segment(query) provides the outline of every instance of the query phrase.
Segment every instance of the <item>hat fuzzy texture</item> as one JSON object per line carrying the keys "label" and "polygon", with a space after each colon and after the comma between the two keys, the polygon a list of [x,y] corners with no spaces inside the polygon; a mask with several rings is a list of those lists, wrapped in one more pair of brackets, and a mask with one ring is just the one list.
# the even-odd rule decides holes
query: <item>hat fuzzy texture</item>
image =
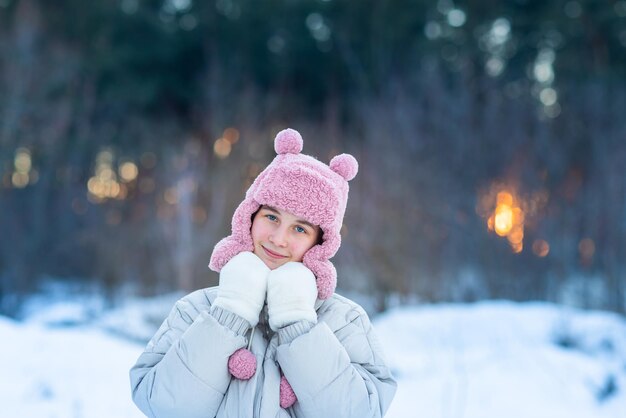
{"label": "hat fuzzy texture", "polygon": [[310,156],[302,154],[303,142],[301,135],[293,129],[285,129],[277,134],[273,145],[277,155],[264,171],[260,173],[246,193],[245,199],[237,208],[232,220],[232,234],[221,240],[214,248],[209,267],[217,273],[233,257],[243,251],[254,251],[251,233],[252,216],[263,204],[287,211],[315,225],[319,225],[323,233],[323,243],[314,246],[304,254],[303,262],[316,276],[319,299],[326,299],[332,295],[336,287],[336,271],[329,259],[335,255],[341,243],[340,231],[346,207],[349,189],[348,182],[354,178],[358,171],[358,164],[355,158],[348,154],[342,154],[334,157],[327,165]]}

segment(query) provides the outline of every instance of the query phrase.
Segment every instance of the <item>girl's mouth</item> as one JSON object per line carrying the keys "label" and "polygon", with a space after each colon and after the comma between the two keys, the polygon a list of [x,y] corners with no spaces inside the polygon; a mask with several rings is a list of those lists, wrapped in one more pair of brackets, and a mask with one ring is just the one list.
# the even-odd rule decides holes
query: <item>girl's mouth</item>
{"label": "girl's mouth", "polygon": [[277,259],[281,259],[286,258],[288,257],[274,252],[273,252],[262,245],[261,246],[267,255],[272,258]]}

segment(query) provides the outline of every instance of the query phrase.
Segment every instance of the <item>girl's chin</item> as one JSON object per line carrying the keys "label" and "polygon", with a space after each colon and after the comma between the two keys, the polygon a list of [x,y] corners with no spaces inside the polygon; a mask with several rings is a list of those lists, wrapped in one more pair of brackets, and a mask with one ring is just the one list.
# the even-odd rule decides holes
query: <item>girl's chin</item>
{"label": "girl's chin", "polygon": [[266,258],[262,258],[267,267],[273,270],[281,266],[287,262],[289,260],[275,260]]}
{"label": "girl's chin", "polygon": [[288,261],[287,259],[283,259],[281,260],[272,258],[265,254],[261,248],[260,252],[255,251],[254,253],[261,259],[268,268],[272,269],[272,270],[277,268],[284,264]]}

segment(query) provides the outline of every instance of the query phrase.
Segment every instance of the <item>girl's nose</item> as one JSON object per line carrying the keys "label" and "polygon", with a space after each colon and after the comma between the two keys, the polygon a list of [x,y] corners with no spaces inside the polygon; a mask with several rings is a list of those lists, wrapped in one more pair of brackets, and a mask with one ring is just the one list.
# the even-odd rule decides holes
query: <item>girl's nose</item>
{"label": "girl's nose", "polygon": [[286,231],[282,228],[276,228],[270,236],[270,240],[273,244],[277,246],[282,247],[286,246],[287,241],[286,240]]}

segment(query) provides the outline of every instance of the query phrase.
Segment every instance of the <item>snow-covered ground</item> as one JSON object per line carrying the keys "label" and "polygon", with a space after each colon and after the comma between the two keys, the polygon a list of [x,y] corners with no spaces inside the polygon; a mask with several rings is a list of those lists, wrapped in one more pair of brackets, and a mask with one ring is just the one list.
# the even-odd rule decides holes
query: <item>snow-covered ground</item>
{"label": "snow-covered ground", "polygon": [[[444,418],[626,418],[626,322],[623,317],[601,312],[587,312],[540,303],[483,302],[470,305],[436,305],[395,309],[374,319],[375,326],[400,387],[387,417]],[[0,316],[0,416],[8,418],[36,417],[81,418],[119,417],[142,417],[130,399],[128,370],[143,349],[143,342],[156,328],[178,295],[169,295],[157,300],[133,301],[111,312],[99,304],[63,301],[50,305],[39,302],[31,306],[20,323]]]}
{"label": "snow-covered ground", "polygon": [[419,417],[496,418],[626,418],[626,323],[624,318],[608,313],[573,310],[544,303],[483,302],[470,305],[443,305],[398,309],[378,317],[375,322],[377,332],[385,347],[399,383],[398,391],[388,415],[397,418]]}

